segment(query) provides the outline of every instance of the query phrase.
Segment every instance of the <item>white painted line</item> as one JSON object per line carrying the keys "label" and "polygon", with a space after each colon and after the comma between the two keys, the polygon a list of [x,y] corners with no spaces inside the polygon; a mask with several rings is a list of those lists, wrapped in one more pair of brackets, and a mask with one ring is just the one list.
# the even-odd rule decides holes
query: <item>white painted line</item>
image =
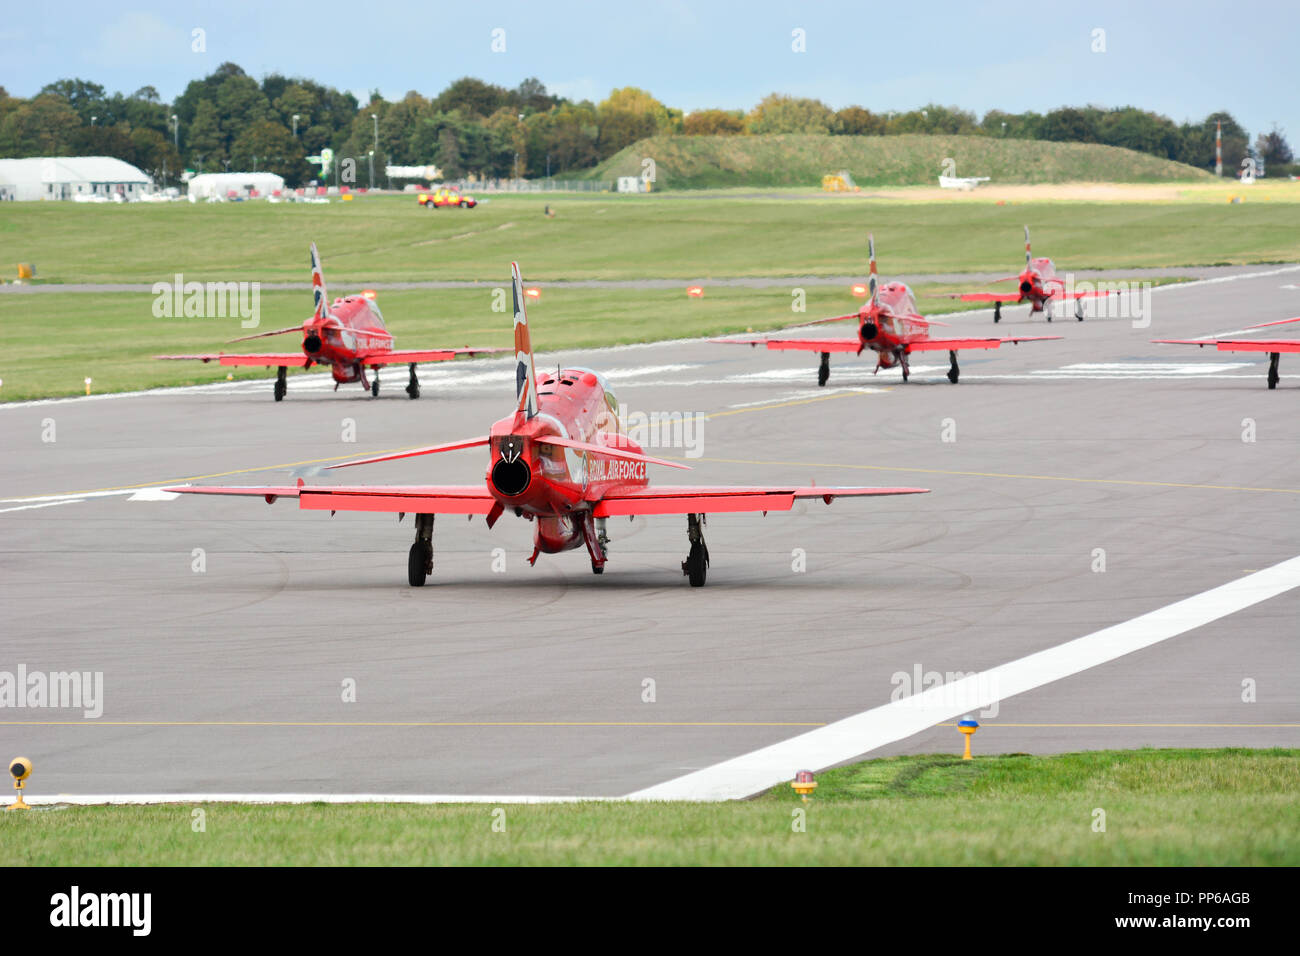
{"label": "white painted line", "polygon": [[817,770],[842,763],[965,714],[1100,665],[1200,627],[1300,586],[1300,556],[1116,625],[943,686],[869,710],[781,742],[627,795],[632,800],[673,800],[714,801],[745,798],[791,779],[801,769]]}
{"label": "white painted line", "polygon": [[25,505],[17,507],[0,509],[0,513],[4,513],[29,510],[40,508],[44,508],[79,502],[84,499],[76,498],[67,498],[67,499],[34,504]]}
{"label": "white painted line", "polygon": [[66,494],[43,496],[19,496],[0,499],[0,504],[23,503],[34,506],[40,503],[59,504],[79,502],[90,499],[122,496],[127,495],[131,496],[128,500],[156,501],[161,500],[172,500],[179,495],[165,493],[162,485],[153,487]]}
{"label": "white painted line", "polygon": [[626,798],[607,797],[528,795],[380,794],[274,793],[157,793],[153,794],[61,794],[53,796],[25,796],[26,802],[33,805],[51,805],[66,804],[82,806],[218,803],[267,804],[302,804],[319,802],[333,804],[379,803],[432,804],[461,803],[490,804],[536,804],[622,801]]}

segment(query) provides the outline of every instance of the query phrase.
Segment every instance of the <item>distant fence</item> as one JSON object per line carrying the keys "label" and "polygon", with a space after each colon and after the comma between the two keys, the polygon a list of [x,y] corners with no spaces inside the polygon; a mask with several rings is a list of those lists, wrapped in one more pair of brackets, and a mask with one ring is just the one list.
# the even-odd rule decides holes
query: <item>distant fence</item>
{"label": "distant fence", "polygon": [[496,193],[590,192],[605,192],[613,190],[613,182],[598,180],[572,180],[547,178],[535,180],[520,180],[503,178],[480,180],[472,183],[464,180],[452,182],[448,180],[447,185],[454,185],[467,192]]}

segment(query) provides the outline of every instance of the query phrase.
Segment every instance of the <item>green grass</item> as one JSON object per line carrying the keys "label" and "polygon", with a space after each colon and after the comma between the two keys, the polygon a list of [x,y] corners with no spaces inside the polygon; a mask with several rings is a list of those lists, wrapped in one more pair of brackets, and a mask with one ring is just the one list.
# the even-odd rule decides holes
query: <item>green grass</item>
{"label": "green grass", "polygon": [[[154,298],[149,292],[79,293],[46,292],[35,295],[0,295],[0,402],[84,395],[84,379],[91,376],[94,393],[272,377],[274,371],[261,368],[229,368],[192,361],[157,361],[154,355],[229,352],[297,352],[302,342],[298,333],[231,345],[222,344],[255,330],[241,328],[239,318],[156,318],[151,310]],[[805,318],[846,314],[861,306],[846,286],[806,286],[805,313],[792,313],[792,290],[799,282],[792,279],[788,288],[708,287],[704,299],[688,298],[684,288],[644,290],[549,288],[529,308],[534,344],[542,362],[548,353],[565,349],[771,329]],[[481,289],[385,291],[377,297],[398,348],[453,346],[510,347],[513,327],[507,314],[492,311],[494,286],[485,283]],[[309,293],[303,292],[262,292],[260,330],[285,328],[302,322],[310,312]],[[929,296],[957,288],[951,284],[914,286],[923,310],[937,313],[984,306]],[[851,322],[823,331],[827,334],[853,335]],[[386,372],[388,383],[405,382],[403,368]],[[318,368],[302,374],[328,375]],[[503,394],[513,386],[503,379]]]}
{"label": "green grass", "polygon": [[1082,182],[1139,182],[1200,181],[1214,179],[1209,172],[1135,151],[1103,145],[1007,139],[976,136],[907,134],[888,136],[769,135],[765,136],[657,136],[633,143],[588,172],[585,177],[600,180],[642,175],[644,158],[654,159],[657,188],[686,189],[726,187],[819,186],[824,175],[847,169],[861,187],[935,184],[948,159],[953,160],[955,176],[988,176],[1000,184]]}
{"label": "green grass", "polygon": [[[961,760],[950,756],[895,757],[823,772],[814,800],[804,806],[786,785],[751,801],[724,803],[505,805],[505,832],[494,832],[491,805],[206,805],[204,833],[193,831],[193,806],[90,807],[0,815],[0,837],[11,865],[449,865],[535,864],[1082,865],[1163,866],[1287,865],[1300,864],[1300,831],[1293,825],[1300,805],[1300,750],[1110,750],[1044,757],[1012,755]],[[806,809],[806,832],[794,832],[795,810]],[[1105,811],[1105,832],[1093,832],[1096,809]]]}
{"label": "green grass", "polygon": [[[423,211],[412,198],[375,196],[324,206],[255,203],[96,205],[64,203],[7,203],[0,206],[0,274],[12,279],[20,262],[33,263],[43,283],[170,281],[178,271],[191,281],[308,281],[308,241],[318,242],[330,290],[385,281],[456,279],[498,284],[508,279],[510,261],[519,260],[527,280],[678,278],[862,274],[866,271],[866,234],[874,231],[882,274],[895,277],[928,272],[1014,271],[1023,261],[1022,225],[1031,225],[1036,253],[1053,257],[1062,270],[1300,261],[1300,203],[1251,201],[1234,206],[1224,202],[1112,203],[1046,202],[995,205],[993,201],[915,202],[828,196],[764,199],[605,195],[596,197],[497,197],[473,210]],[[542,215],[545,203],[558,212],[553,219]]]}

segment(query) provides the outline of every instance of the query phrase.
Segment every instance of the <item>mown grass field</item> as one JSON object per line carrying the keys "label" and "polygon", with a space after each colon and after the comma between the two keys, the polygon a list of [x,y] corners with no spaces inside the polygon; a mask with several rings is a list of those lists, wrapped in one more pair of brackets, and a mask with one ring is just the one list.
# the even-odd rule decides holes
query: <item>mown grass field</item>
{"label": "mown grass field", "polygon": [[1198,181],[1214,178],[1204,170],[1130,150],[1096,144],[1020,140],[978,136],[906,134],[885,136],[788,135],[752,136],[656,136],[633,143],[591,170],[586,178],[612,180],[620,176],[641,176],[645,158],[654,159],[657,185],[671,190],[736,186],[819,186],[824,175],[846,169],[862,187],[932,184],[951,161],[952,174],[961,177],[987,176],[997,183],[1124,182]]}
{"label": "mown grass field", "polygon": [[1037,202],[996,204],[965,193],[960,201],[889,201],[850,196],[747,198],[724,195],[613,196],[609,194],[497,197],[473,210],[424,211],[411,196],[367,196],[323,206],[266,203],[91,205],[67,203],[13,203],[0,205],[0,275],[12,279],[20,262],[33,263],[42,283],[170,281],[177,272],[198,281],[308,281],[307,243],[317,241],[332,292],[359,283],[446,279],[499,283],[508,278],[510,261],[520,260],[526,280],[548,280],[860,275],[866,271],[866,235],[874,232],[882,274],[906,278],[910,273],[1012,271],[1023,262],[1023,225],[1031,226],[1036,253],[1053,257],[1062,270],[1300,261],[1300,202],[1283,201],[1280,187],[1235,206],[1224,201],[1125,203]]}
{"label": "mown grass field", "polygon": [[[0,837],[11,865],[756,865],[1034,865],[1173,866],[1294,865],[1300,862],[1300,831],[1294,824],[1300,805],[1300,750],[1109,750],[1053,756],[1004,755],[965,761],[946,755],[885,758],[822,773],[815,797],[806,805],[785,785],[751,801],[724,803],[592,803],[494,807],[490,805],[205,805],[201,832],[197,832],[193,806],[81,807],[0,815]],[[1095,829],[1099,810],[1104,812],[1104,833]],[[798,810],[804,810],[803,832],[796,832]]]}

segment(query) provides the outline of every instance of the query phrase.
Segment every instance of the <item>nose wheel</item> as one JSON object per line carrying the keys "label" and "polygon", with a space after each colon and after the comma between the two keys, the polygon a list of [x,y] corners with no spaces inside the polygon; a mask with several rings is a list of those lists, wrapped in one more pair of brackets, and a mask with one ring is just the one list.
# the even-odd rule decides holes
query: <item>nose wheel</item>
{"label": "nose wheel", "polygon": [[1276,389],[1280,379],[1278,368],[1279,368],[1280,353],[1273,352],[1269,354],[1269,365],[1267,382],[1269,390]]}
{"label": "nose wheel", "polygon": [[709,562],[708,549],[701,531],[706,517],[702,514],[688,514],[688,538],[690,542],[690,549],[687,559],[682,562],[682,570],[692,587],[701,587],[705,584]]}
{"label": "nose wheel", "polygon": [[830,354],[823,351],[820,355],[820,363],[818,371],[818,383],[819,387],[825,385],[829,378],[830,370],[830,363],[829,365]]}
{"label": "nose wheel", "polygon": [[379,393],[380,389],[379,370],[377,368],[372,369],[374,377],[373,380],[370,384],[370,390],[373,397],[377,397]]}
{"label": "nose wheel", "polygon": [[999,301],[994,303],[994,309],[993,320],[995,324],[1000,322],[1001,316],[1001,302]]}
{"label": "nose wheel", "polygon": [[287,367],[283,366],[279,366],[277,370],[277,377],[274,386],[274,400],[278,402],[282,401],[287,392]]}
{"label": "nose wheel", "polygon": [[957,353],[954,349],[949,351],[950,361],[950,368],[947,374],[949,381],[954,384],[957,384],[959,377],[959,368],[957,360]]}
{"label": "nose wheel", "polygon": [[420,388],[415,363],[410,363],[409,368],[409,381],[406,390],[409,397],[413,400],[419,398],[420,394]]}

